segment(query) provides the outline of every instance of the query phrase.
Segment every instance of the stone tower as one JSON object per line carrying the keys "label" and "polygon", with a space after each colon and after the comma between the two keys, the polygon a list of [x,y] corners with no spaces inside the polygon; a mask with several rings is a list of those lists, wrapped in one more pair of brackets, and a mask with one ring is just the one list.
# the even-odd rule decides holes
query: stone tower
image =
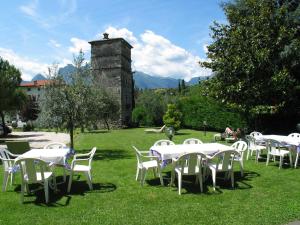
{"label": "stone tower", "polygon": [[96,77],[99,84],[100,88],[106,88],[110,93],[114,94],[119,102],[120,108],[120,116],[118,121],[115,121],[117,126],[123,127],[130,126],[131,122],[131,116],[133,105],[133,92],[133,81],[131,65],[131,50],[132,46],[126,41],[122,38],[108,38],[108,34],[104,32],[104,38],[101,40],[97,40],[89,42],[91,45],[91,60],[92,74]]}

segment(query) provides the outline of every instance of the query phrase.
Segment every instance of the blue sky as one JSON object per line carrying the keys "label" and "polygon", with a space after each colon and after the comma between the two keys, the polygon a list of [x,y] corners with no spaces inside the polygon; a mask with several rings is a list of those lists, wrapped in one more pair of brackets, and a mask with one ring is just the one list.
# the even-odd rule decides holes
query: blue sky
{"label": "blue sky", "polygon": [[55,62],[63,66],[72,62],[73,55],[81,49],[85,52],[86,60],[90,59],[90,50],[88,41],[102,38],[102,33],[106,31],[113,37],[123,37],[133,45],[132,56],[133,60],[132,69],[155,75],[189,79],[195,76],[208,75],[210,71],[199,67],[197,61],[205,59],[205,46],[211,41],[209,35],[209,27],[213,21],[225,22],[225,17],[220,6],[220,0],[117,0],[113,1],[65,0],[25,0],[23,1],[3,1],[1,5],[0,24],[0,56],[8,60],[22,71],[22,78],[27,80],[37,73],[46,73],[48,66]]}

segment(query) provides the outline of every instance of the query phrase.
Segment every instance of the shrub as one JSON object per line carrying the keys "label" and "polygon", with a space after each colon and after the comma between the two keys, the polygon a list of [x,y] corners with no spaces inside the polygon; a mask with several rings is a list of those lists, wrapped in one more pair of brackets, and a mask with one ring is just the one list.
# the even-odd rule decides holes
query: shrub
{"label": "shrub", "polygon": [[32,121],[28,121],[26,122],[28,123],[24,124],[23,129],[24,132],[29,131],[33,131],[34,129],[34,125]]}
{"label": "shrub", "polygon": [[206,121],[206,125],[207,129],[212,130],[224,131],[224,129],[228,126],[235,128],[242,128],[246,126],[246,122],[242,115],[231,108],[208,97],[199,95],[191,95],[193,96],[182,97],[179,101],[179,108],[183,114],[182,123],[183,121],[183,126],[195,129],[203,129],[203,121]]}
{"label": "shrub", "polygon": [[168,127],[173,127],[176,131],[179,130],[181,123],[181,117],[182,115],[180,111],[178,111],[175,104],[168,104],[168,108],[166,113],[163,117],[164,124]]}

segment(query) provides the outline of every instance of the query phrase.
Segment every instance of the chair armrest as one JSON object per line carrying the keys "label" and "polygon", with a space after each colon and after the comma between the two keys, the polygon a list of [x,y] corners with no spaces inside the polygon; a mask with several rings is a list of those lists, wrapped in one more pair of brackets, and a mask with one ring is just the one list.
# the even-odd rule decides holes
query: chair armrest
{"label": "chair armrest", "polygon": [[76,163],[76,162],[81,161],[87,161],[90,159],[88,158],[84,159],[73,159],[71,164],[71,168],[73,168]]}
{"label": "chair armrest", "polygon": [[149,152],[151,151],[140,151],[140,153],[147,154],[151,153]]}
{"label": "chair armrest", "polygon": [[10,152],[8,152],[9,155],[15,158],[16,158],[21,155],[19,154],[14,154]]}
{"label": "chair armrest", "polygon": [[86,153],[84,154],[76,154],[75,153],[74,158],[83,157],[90,156],[90,153]]}

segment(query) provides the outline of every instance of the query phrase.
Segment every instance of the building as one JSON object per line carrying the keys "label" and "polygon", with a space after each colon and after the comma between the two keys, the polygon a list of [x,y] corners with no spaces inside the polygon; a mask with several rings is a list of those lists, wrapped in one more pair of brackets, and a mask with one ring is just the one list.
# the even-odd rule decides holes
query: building
{"label": "building", "polygon": [[119,103],[120,107],[120,116],[118,121],[115,121],[118,126],[122,127],[126,126],[130,126],[131,122],[131,117],[133,105],[133,81],[131,65],[131,52],[132,46],[126,41],[122,38],[108,38],[108,34],[104,32],[104,38],[101,40],[97,40],[89,42],[91,45],[91,60],[92,74],[95,76],[100,88],[105,88],[116,97]]}
{"label": "building", "polygon": [[36,81],[28,82],[22,82],[19,87],[27,94],[32,101],[37,102],[44,93],[44,89],[45,85],[49,83],[51,81],[47,80],[34,80]]}

